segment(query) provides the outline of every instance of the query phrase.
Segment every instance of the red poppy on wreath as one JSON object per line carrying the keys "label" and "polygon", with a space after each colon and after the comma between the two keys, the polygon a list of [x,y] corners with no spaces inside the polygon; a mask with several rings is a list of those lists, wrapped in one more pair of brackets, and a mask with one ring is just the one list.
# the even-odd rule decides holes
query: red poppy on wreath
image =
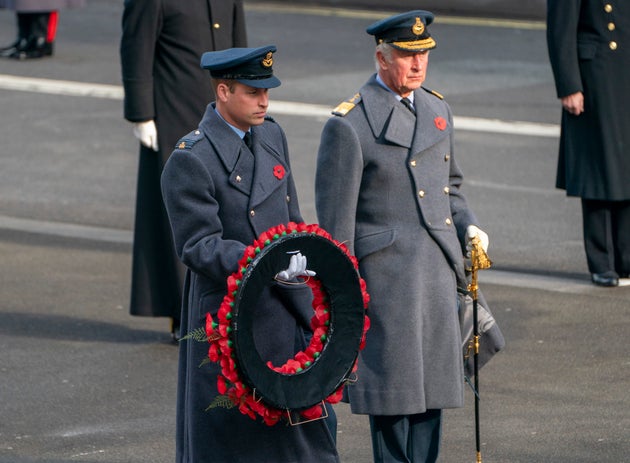
{"label": "red poppy on wreath", "polygon": [[281,165],[277,165],[273,168],[273,172],[274,176],[280,180],[284,177],[285,173],[285,170],[283,166]]}
{"label": "red poppy on wreath", "polygon": [[[233,328],[233,320],[241,314],[236,307],[237,301],[244,297],[246,274],[256,268],[256,257],[270,254],[275,246],[281,247],[280,243],[295,239],[314,239],[332,248],[337,247],[340,258],[350,262],[349,268],[356,272],[358,268],[358,262],[343,243],[336,241],[317,224],[291,223],[269,229],[263,233],[247,248],[238,264],[238,270],[228,277],[226,293],[214,320],[211,314],[207,314],[205,328],[190,337],[210,343],[208,359],[220,365],[221,372],[217,379],[217,387],[219,394],[208,408],[222,407],[227,408],[237,407],[240,412],[255,420],[257,414],[268,427],[274,425],[284,418],[291,422],[291,413],[296,414],[309,421],[325,417],[324,402],[332,404],[341,401],[343,388],[349,380],[346,375],[343,381],[334,383],[332,392],[315,405],[297,410],[278,408],[272,405],[254,388],[249,385],[239,370],[239,357],[235,349],[237,341]],[[282,366],[276,366],[269,362],[262,366],[273,374],[284,376],[303,375],[317,362],[334,355],[325,353],[323,348],[329,344],[327,352],[336,349],[328,329],[334,322],[335,305],[321,281],[319,275],[315,277],[308,277],[303,281],[311,290],[313,295],[312,306],[314,314],[311,321],[312,338],[304,350],[298,352]],[[354,349],[363,350],[370,323],[366,313],[370,298],[364,280],[355,273],[354,279],[358,279],[357,300],[357,326],[360,342]],[[357,368],[356,350],[348,363],[349,369],[353,374]],[[307,237],[315,234],[314,238]]]}
{"label": "red poppy on wreath", "polygon": [[434,120],[434,122],[437,128],[442,131],[446,129],[447,125],[447,124],[446,120],[442,117],[436,117]]}

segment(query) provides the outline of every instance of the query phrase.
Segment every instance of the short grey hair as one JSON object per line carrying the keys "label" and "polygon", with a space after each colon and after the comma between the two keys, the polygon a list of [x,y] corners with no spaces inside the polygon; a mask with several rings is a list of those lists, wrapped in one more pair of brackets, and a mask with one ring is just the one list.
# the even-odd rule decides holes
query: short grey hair
{"label": "short grey hair", "polygon": [[374,58],[377,72],[380,70],[380,67],[376,56],[377,52],[381,52],[385,58],[387,62],[392,62],[392,56],[394,48],[389,44],[385,42],[380,42],[376,47]]}

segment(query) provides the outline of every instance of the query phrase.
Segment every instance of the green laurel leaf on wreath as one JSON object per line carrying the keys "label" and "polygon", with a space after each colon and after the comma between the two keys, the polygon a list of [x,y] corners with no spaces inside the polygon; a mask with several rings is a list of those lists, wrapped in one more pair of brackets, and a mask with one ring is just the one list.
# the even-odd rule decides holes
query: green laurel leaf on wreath
{"label": "green laurel leaf on wreath", "polygon": [[226,395],[220,395],[215,397],[211,403],[206,409],[205,412],[218,407],[228,409],[234,408],[237,405]]}
{"label": "green laurel leaf on wreath", "polygon": [[181,338],[180,337],[180,341],[191,339],[200,342],[208,341],[208,338],[204,327],[200,327],[190,332]]}

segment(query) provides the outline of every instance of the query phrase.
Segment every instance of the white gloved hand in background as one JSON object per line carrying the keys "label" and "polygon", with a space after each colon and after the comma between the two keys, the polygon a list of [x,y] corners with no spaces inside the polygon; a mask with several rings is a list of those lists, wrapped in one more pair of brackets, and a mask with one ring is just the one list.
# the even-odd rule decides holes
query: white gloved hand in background
{"label": "white gloved hand in background", "polygon": [[154,120],[149,120],[149,121],[134,123],[133,126],[133,133],[136,138],[140,141],[143,146],[150,148],[154,151],[158,151],[158,146],[157,131]]}
{"label": "white gloved hand in background", "polygon": [[489,244],[489,239],[487,234],[476,226],[474,225],[469,225],[466,230],[466,249],[467,257],[469,257],[472,249],[472,240],[476,235],[479,239],[480,243],[483,250],[487,253],[488,248]]}
{"label": "white gloved hand in background", "polygon": [[291,256],[288,268],[280,272],[276,275],[276,279],[287,281],[293,280],[296,276],[314,276],[317,274],[313,271],[306,269],[307,265],[307,258],[298,252]]}

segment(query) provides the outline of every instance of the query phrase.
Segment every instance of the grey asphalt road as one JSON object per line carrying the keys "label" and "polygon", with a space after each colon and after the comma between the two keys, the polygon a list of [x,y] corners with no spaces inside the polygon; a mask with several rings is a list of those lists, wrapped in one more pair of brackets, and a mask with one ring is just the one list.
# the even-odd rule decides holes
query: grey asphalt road
{"label": "grey asphalt road", "polygon": [[[61,12],[56,55],[51,59],[29,62],[0,61],[0,463],[173,462],[177,348],[170,343],[167,319],[132,318],[127,313],[136,171],[136,142],[122,116],[118,46],[122,1],[90,0],[86,8]],[[554,189],[559,111],[545,49],[544,25],[539,21],[491,21],[462,17],[439,17],[432,29],[437,41],[426,85],[446,95],[456,117],[456,153],[466,176],[466,192],[491,240],[492,269],[480,273],[482,289],[506,337],[508,347],[481,371],[481,431],[483,461],[504,463],[559,462],[625,462],[630,454],[630,362],[626,342],[630,327],[630,288],[602,289],[590,285],[583,253],[579,202]],[[362,32],[369,23],[387,14],[373,9],[333,10],[246,2],[251,45],[277,44],[275,69],[284,84],[272,92],[272,114],[287,132],[304,216],[314,222],[313,178],[319,135],[330,108],[355,93],[373,70],[372,39]],[[475,461],[473,397],[468,390],[465,408],[445,412],[442,463]],[[338,447],[343,463],[371,462],[366,417],[350,415],[346,405],[339,405]],[[14,17],[4,10],[0,14],[0,41],[9,43],[14,36]]]}

